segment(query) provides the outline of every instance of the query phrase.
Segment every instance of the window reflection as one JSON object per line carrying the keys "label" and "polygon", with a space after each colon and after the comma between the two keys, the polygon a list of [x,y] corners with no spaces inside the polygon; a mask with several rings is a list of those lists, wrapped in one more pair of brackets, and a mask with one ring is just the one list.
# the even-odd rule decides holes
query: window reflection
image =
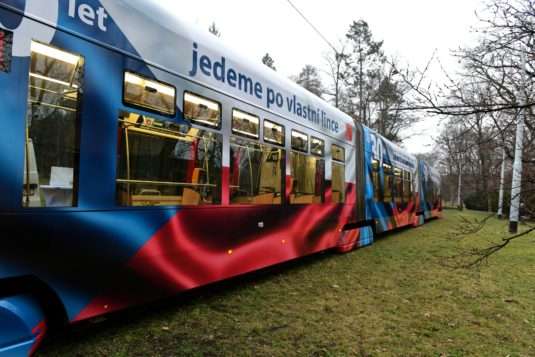
{"label": "window reflection", "polygon": [[0,72],[10,72],[11,68],[12,55],[13,33],[4,29],[0,29]]}
{"label": "window reflection", "polygon": [[281,204],[283,171],[283,164],[285,160],[284,150],[277,148],[252,142],[237,138],[231,138],[230,191],[231,195],[230,200],[232,204]]}
{"label": "window reflection", "polygon": [[333,203],[345,203],[345,166],[341,164],[333,162],[332,167],[332,199]]}
{"label": "window reflection", "polygon": [[337,145],[333,144],[332,147],[332,159],[343,163],[345,162],[345,149]]}
{"label": "window reflection", "polygon": [[384,182],[383,201],[386,202],[391,202],[393,198],[392,192],[394,183],[393,170],[391,165],[385,163],[383,164]]}
{"label": "window reflection", "polygon": [[117,201],[120,206],[204,205],[220,203],[222,141],[220,135],[207,131],[157,120],[137,114],[122,112],[119,118],[119,146],[117,188]]}
{"label": "window reflection", "polygon": [[412,199],[412,180],[411,173],[407,171],[403,171],[403,190],[404,198],[405,202],[410,202]]}
{"label": "window reflection", "polygon": [[285,136],[284,133],[284,127],[281,125],[275,123],[268,120],[264,120],[264,140],[271,143],[280,145],[284,145]]}
{"label": "window reflection", "polygon": [[394,168],[394,177],[395,197],[395,201],[396,205],[400,206],[404,203],[403,196],[403,183],[402,170],[398,169],[399,168]]}
{"label": "window reflection", "polygon": [[311,153],[318,156],[323,157],[325,152],[325,144],[324,140],[315,137],[311,137]]}
{"label": "window reflection", "polygon": [[130,72],[125,72],[124,77],[124,98],[125,102],[133,105],[138,106],[164,114],[171,115],[175,115],[176,109],[176,91],[174,87],[158,81],[145,78],[137,74]]}
{"label": "window reflection", "polygon": [[380,165],[378,160],[372,160],[372,178],[374,190],[374,197],[375,201],[381,201],[383,200],[382,193],[382,184],[380,172]]}
{"label": "window reflection", "polygon": [[207,99],[185,91],[184,96],[184,117],[199,124],[217,128],[220,128],[221,116],[221,108],[219,103]]}
{"label": "window reflection", "polygon": [[291,135],[291,145],[293,150],[295,150],[307,153],[308,151],[308,135],[298,131],[294,130],[292,130]]}
{"label": "window reflection", "polygon": [[242,135],[257,139],[259,138],[259,127],[260,121],[259,117],[240,111],[241,110],[233,110],[232,125],[232,132],[236,134]]}
{"label": "window reflection", "polygon": [[324,160],[316,157],[297,152],[291,152],[291,186],[290,203],[295,204],[301,204],[322,203],[324,200]]}

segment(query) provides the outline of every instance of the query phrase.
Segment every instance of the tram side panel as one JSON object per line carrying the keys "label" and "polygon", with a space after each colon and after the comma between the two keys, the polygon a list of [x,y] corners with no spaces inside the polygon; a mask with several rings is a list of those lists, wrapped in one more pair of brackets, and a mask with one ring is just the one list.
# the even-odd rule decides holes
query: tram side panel
{"label": "tram side panel", "polygon": [[433,218],[442,218],[442,212],[443,208],[442,204],[441,187],[441,176],[439,172],[435,168],[431,168],[431,180],[433,183],[433,193],[432,212],[431,214]]}
{"label": "tram side panel", "polygon": [[370,129],[365,128],[365,157],[367,177],[366,192],[366,204],[369,219],[373,220],[376,234],[413,224],[416,213],[417,198],[415,190],[416,186],[415,182],[417,170],[417,162],[415,158],[397,147]]}
{"label": "tram side panel", "polygon": [[427,220],[433,218],[440,218],[442,215],[441,184],[441,178],[439,172],[421,159],[419,162],[419,181],[421,189],[419,195],[421,202],[420,211],[424,219]]}
{"label": "tram side panel", "polygon": [[418,160],[418,167],[416,173],[416,178],[414,183],[415,185],[415,200],[416,204],[415,211],[415,215],[413,219],[413,226],[417,227],[425,223],[425,213],[426,201],[425,203],[424,185],[422,177],[423,171],[423,166],[424,162],[422,160]]}
{"label": "tram side panel", "polygon": [[373,184],[371,183],[368,168],[369,157],[367,148],[368,142],[366,135],[366,128],[362,125],[357,123],[356,126],[357,135],[355,144],[357,153],[356,158],[356,169],[358,200],[356,210],[358,226],[360,227],[360,234],[359,247],[369,245],[373,243],[374,235],[374,222],[368,205],[369,187]]}
{"label": "tram side panel", "polygon": [[346,223],[339,229],[340,233],[340,238],[337,244],[336,250],[340,252],[347,252],[355,248],[366,246],[373,243],[373,232],[371,220],[367,217],[366,200],[367,174],[366,176],[366,161],[364,145],[364,128],[358,123],[355,127],[355,133],[353,139],[352,151],[351,155],[348,159],[348,176],[347,191],[349,200],[345,202],[347,215]]}
{"label": "tram side panel", "polygon": [[[125,207],[118,204],[118,142],[122,136],[119,121],[124,111],[137,113],[134,129],[148,131],[145,122],[138,122],[141,116],[174,123],[179,126],[184,124],[181,98],[175,116],[165,117],[136,108],[127,107],[122,101],[124,73],[130,71],[173,84],[182,98],[185,87],[200,92],[199,86],[191,85],[134,60],[57,31],[49,47],[46,41],[36,45],[40,52],[33,57],[61,54],[71,65],[70,70],[84,67],[79,85],[56,78],[57,74],[37,72],[30,62],[31,39],[25,44],[28,55],[14,60],[10,77],[1,74],[2,92],[18,85],[16,100],[0,109],[11,124],[2,131],[2,143],[11,143],[4,147],[5,181],[0,222],[8,235],[2,236],[2,249],[0,253],[0,279],[32,276],[49,286],[63,304],[69,321],[78,321],[158,298],[334,247],[339,243],[341,229],[350,222],[354,212],[355,194],[353,181],[346,176],[348,204],[313,204],[246,206],[235,205],[139,207]],[[51,118],[65,119],[68,111],[77,125],[68,125],[73,130],[69,137],[80,150],[69,151],[73,158],[64,163],[43,167],[43,151],[47,149],[37,139],[30,144],[29,137],[34,137],[37,126],[32,127],[27,135],[25,125],[44,125],[44,121]],[[70,189],[50,182],[52,167],[64,167],[60,172],[70,172],[74,193],[66,198],[51,191],[63,192]],[[24,157],[36,157],[37,181],[23,179],[33,170],[25,170]],[[41,99],[27,106],[26,100],[33,98],[36,88],[29,88],[29,72],[39,79],[31,85],[46,93]],[[230,109],[238,104],[219,96],[226,113],[224,120],[229,121]],[[229,135],[220,130],[214,131],[223,137],[223,151],[229,148]],[[154,201],[155,191],[146,190],[138,195]],[[48,135],[67,141],[64,133],[51,131]],[[57,99],[58,91],[47,87],[52,84],[64,86]],[[27,107],[31,108],[28,114],[31,120],[25,120]],[[223,163],[223,169],[230,170],[229,163]]]}

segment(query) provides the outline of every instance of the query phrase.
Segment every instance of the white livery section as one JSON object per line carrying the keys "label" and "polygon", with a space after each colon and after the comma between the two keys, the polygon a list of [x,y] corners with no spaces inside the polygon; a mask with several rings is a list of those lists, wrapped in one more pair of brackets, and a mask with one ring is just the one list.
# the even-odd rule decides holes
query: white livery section
{"label": "white livery section", "polygon": [[252,62],[236,51],[222,46],[221,41],[208,33],[192,30],[192,26],[178,16],[171,14],[158,6],[146,1],[127,1],[103,0],[102,3],[110,15],[144,61],[148,62],[191,80],[200,82],[222,92],[249,102],[264,109],[295,121],[303,125],[314,127],[323,133],[342,140],[346,137],[346,130],[354,130],[352,119],[286,78],[278,74],[260,63]]}

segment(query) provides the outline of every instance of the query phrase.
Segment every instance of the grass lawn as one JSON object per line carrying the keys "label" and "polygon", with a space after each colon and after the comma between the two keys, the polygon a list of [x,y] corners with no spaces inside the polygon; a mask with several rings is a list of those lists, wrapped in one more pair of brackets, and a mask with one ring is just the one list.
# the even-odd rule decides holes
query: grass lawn
{"label": "grass lawn", "polygon": [[458,249],[481,246],[504,235],[507,229],[507,221],[490,220],[480,232],[460,238],[457,232],[461,215],[471,220],[484,218],[484,213],[446,211],[444,219],[431,222],[421,227],[390,234],[376,241],[374,245],[343,255],[323,253],[265,271],[203,289],[174,300],[112,316],[106,322],[76,326],[46,341],[39,356],[300,356],[535,356],[535,236],[522,238],[491,258],[487,265],[478,270],[453,269],[444,264],[445,257],[456,253]]}

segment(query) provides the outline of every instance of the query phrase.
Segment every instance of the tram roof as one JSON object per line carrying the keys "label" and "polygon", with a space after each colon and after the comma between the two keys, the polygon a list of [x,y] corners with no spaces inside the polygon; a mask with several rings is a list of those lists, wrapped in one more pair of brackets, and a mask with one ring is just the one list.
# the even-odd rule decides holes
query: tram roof
{"label": "tram roof", "polygon": [[[354,122],[351,117],[282,75],[262,64],[259,59],[252,60],[243,55],[241,51],[226,45],[218,38],[190,23],[186,18],[186,14],[178,14],[165,8],[162,4],[155,0],[84,0],[84,4],[89,4],[96,12],[102,5],[109,16],[106,31],[102,31],[96,25],[91,27],[81,21],[73,21],[70,17],[69,6],[83,4],[79,0],[60,1],[34,2],[25,8],[18,2],[0,0],[0,6],[16,7],[19,12],[25,11],[27,15],[99,43],[107,45],[137,57],[149,64],[244,100],[281,116],[301,120],[303,125],[313,127],[315,123],[309,121],[288,108],[288,101],[294,100],[302,105],[325,113],[326,117],[339,122],[339,133],[329,133],[343,139],[348,126],[354,129]],[[198,56],[206,55],[214,62],[221,62],[221,57],[225,58],[227,68],[243,74],[261,84],[264,90],[262,99],[249,95],[218,81],[212,76],[202,76],[202,72],[198,67],[197,74],[201,73],[201,77],[189,75],[193,66],[192,55],[194,42],[197,46]],[[282,95],[284,100],[282,108],[272,105],[268,108],[266,92],[268,88]],[[55,18],[50,9],[55,6],[59,9]]]}
{"label": "tram roof", "polygon": [[[286,99],[295,96],[301,104],[325,111],[328,116],[341,122],[343,126],[348,124],[355,126],[352,118],[282,75],[262,64],[260,58],[252,60],[243,54],[245,50],[236,49],[224,44],[222,40],[188,21],[183,14],[178,14],[173,11],[169,11],[156,1],[136,0],[103,0],[102,2],[120,29],[127,37],[141,57],[146,61],[165,68],[190,79],[195,79],[188,75],[192,66],[192,43],[198,44],[199,56],[206,55],[214,61],[220,61],[221,57],[225,57],[227,69],[232,68],[237,72],[245,75],[262,84],[264,91],[264,98],[260,102],[254,98],[249,98],[243,93],[237,93],[225,83],[218,82],[204,76],[200,81],[218,89],[254,103],[284,116],[288,116],[287,110],[282,110],[273,106],[267,108],[266,89],[270,88],[283,95],[285,102],[283,106],[287,106]],[[152,39],[159,39],[160,44],[165,41],[166,50],[155,50],[154,45],[149,43]],[[179,64],[176,60],[178,52],[187,52],[180,59]]]}

